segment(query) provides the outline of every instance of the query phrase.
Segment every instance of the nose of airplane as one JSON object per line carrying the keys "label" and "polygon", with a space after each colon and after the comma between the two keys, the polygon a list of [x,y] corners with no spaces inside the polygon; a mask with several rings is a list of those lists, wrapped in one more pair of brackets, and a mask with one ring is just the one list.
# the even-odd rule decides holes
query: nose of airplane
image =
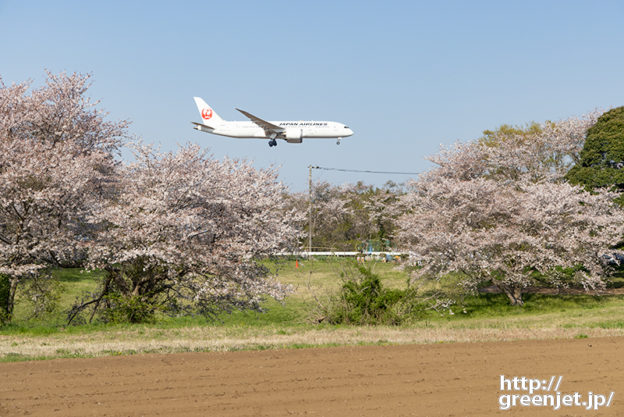
{"label": "nose of airplane", "polygon": [[349,136],[353,135],[354,131],[349,128],[344,129],[346,130],[347,134],[344,136]]}

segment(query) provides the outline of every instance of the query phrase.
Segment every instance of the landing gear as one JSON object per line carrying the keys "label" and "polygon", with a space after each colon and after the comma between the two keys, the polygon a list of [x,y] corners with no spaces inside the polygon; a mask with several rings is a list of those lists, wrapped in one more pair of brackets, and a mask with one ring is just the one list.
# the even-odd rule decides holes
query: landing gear
{"label": "landing gear", "polygon": [[274,139],[270,139],[272,140],[269,140],[268,145],[269,143],[269,147],[277,146],[277,141]]}
{"label": "landing gear", "polygon": [[341,140],[340,136],[339,138],[337,138],[336,144],[339,145],[340,145]]}

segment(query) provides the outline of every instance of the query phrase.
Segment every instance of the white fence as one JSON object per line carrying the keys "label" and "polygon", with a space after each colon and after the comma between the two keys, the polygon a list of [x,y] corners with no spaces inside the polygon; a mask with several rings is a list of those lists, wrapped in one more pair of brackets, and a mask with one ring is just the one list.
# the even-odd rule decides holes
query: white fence
{"label": "white fence", "polygon": [[369,252],[347,251],[315,251],[311,252],[305,251],[300,252],[289,252],[279,253],[275,256],[299,256],[303,257],[320,256],[354,257],[361,256],[369,256],[377,258],[388,256],[394,257],[395,256],[399,256],[408,255],[408,253],[406,252],[388,251],[384,252]]}

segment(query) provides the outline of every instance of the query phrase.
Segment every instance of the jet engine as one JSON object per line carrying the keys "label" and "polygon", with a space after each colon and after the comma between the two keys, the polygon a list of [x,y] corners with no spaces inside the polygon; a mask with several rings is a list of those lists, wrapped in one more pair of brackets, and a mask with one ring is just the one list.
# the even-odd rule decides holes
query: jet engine
{"label": "jet engine", "polygon": [[287,143],[302,143],[302,129],[296,128],[288,128],[290,129],[286,129],[285,135]]}

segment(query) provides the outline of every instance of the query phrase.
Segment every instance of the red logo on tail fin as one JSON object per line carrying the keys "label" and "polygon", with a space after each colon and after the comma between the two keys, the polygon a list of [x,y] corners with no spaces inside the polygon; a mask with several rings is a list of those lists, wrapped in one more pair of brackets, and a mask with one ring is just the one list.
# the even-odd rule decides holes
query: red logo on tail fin
{"label": "red logo on tail fin", "polygon": [[208,120],[213,116],[213,112],[212,109],[208,108],[204,108],[201,112],[201,115],[204,120]]}

